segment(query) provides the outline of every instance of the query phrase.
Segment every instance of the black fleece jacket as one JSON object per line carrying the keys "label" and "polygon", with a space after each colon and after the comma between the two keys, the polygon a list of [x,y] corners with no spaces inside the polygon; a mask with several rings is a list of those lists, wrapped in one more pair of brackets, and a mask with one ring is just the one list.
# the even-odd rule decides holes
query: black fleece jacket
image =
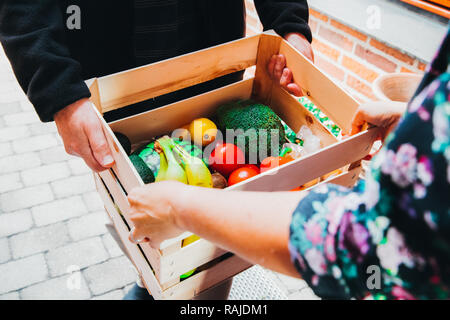
{"label": "black fleece jacket", "polygon": [[[18,82],[34,106],[42,121],[52,121],[54,114],[68,105],[82,98],[90,97],[90,93],[83,79],[103,76],[139,66],[133,54],[133,45],[132,40],[134,0],[111,1],[107,0],[0,0],[0,40],[11,63]],[[199,49],[237,39],[243,36],[245,31],[245,9],[243,0],[198,0],[197,20],[201,21],[203,33],[197,35]],[[274,29],[280,36],[290,32],[298,32],[306,36],[311,42],[311,34],[308,24],[308,6],[306,0],[255,0],[255,5],[265,30]],[[81,29],[69,30],[66,25],[68,18],[72,15],[67,13],[67,7],[75,4],[81,8]],[[152,42],[151,35],[147,41]]]}

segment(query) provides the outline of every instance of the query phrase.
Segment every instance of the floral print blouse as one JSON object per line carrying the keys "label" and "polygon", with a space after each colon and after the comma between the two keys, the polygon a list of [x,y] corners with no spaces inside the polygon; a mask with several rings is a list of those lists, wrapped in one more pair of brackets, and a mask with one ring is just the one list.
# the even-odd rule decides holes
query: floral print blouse
{"label": "floral print blouse", "polygon": [[396,130],[389,136],[380,152],[372,161],[367,177],[351,190],[333,185],[317,186],[300,202],[293,215],[290,230],[290,240],[289,244],[292,260],[298,271],[318,296],[327,299],[448,299],[450,295],[450,116],[449,88],[450,34],[450,30],[433,62],[429,67],[416,95]]}

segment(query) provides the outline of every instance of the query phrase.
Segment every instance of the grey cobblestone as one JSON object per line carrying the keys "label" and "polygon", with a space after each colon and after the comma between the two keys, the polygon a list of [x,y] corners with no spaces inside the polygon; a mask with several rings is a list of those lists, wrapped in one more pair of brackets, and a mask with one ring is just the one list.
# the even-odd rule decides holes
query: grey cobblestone
{"label": "grey cobblestone", "polygon": [[22,299],[27,300],[36,300],[34,299],[43,300],[85,300],[90,298],[91,294],[86,284],[86,282],[81,272],[78,272],[73,274],[52,279],[26,288],[20,291]]}
{"label": "grey cobblestone", "polygon": [[8,262],[8,263],[0,265],[0,294],[8,293],[28,286],[46,280],[48,276],[48,270],[43,254],[37,255],[18,260]]}
{"label": "grey cobblestone", "polygon": [[124,255],[123,251],[120,248],[116,242],[111,235],[112,234],[106,233],[102,238],[104,244],[111,258],[112,257],[113,258],[118,257]]}
{"label": "grey cobblestone", "polygon": [[62,198],[74,195],[82,194],[88,191],[95,191],[95,186],[93,177],[90,173],[85,175],[77,176],[73,176],[69,178],[57,181],[51,183],[51,185],[57,198]]}
{"label": "grey cobblestone", "polygon": [[43,123],[37,122],[39,123],[34,123],[29,125],[28,127],[32,135],[41,135],[55,133],[57,132],[57,128],[54,122],[48,123]]}
{"label": "grey cobblestone", "polygon": [[104,210],[104,205],[97,191],[94,191],[83,194],[83,199],[89,211],[93,212],[94,211],[99,211]]}
{"label": "grey cobblestone", "polygon": [[16,291],[9,293],[8,294],[0,295],[0,300],[19,300],[20,298],[19,293]]}
{"label": "grey cobblestone", "polygon": [[[1,129],[0,130],[0,142],[11,141],[28,137],[30,136],[30,132],[27,126],[22,126],[18,127],[5,127]],[[6,126],[6,124],[3,118],[3,122]]]}
{"label": "grey cobblestone", "polygon": [[[5,124],[8,126],[14,126],[25,125],[39,122],[39,119],[36,113],[37,112],[30,111],[32,112],[25,112],[10,114],[4,116]],[[21,108],[20,103],[18,103],[18,109],[20,110]]]}
{"label": "grey cobblestone", "polygon": [[3,211],[7,212],[12,211],[21,210],[19,209],[27,208],[47,202],[52,201],[54,197],[49,185],[41,185],[39,186],[31,187],[10,192],[1,194],[0,197],[0,203]]}
{"label": "grey cobblestone", "polygon": [[121,288],[136,281],[136,271],[132,265],[126,257],[119,257],[97,265],[92,266],[83,271],[89,287],[94,295],[99,295],[117,288]]}
{"label": "grey cobblestone", "polygon": [[0,143],[0,157],[3,157],[11,155],[13,153],[12,149],[11,144],[10,142],[3,142],[5,143]]}
{"label": "grey cobblestone", "polygon": [[122,299],[124,296],[125,295],[123,290],[119,289],[107,293],[105,294],[93,297],[92,300],[122,300]]}
{"label": "grey cobblestone", "polygon": [[23,188],[23,184],[21,180],[20,175],[19,173],[12,173],[10,174],[0,175],[0,193],[2,193],[15,190],[22,188]]}
{"label": "grey cobblestone", "polygon": [[19,102],[15,101],[16,102],[4,103],[0,103],[0,116],[17,113],[21,111],[23,111]]}
{"label": "grey cobblestone", "polygon": [[33,225],[33,220],[31,214],[29,210],[23,210],[15,212],[0,215],[0,237],[5,237],[29,230]]}
{"label": "grey cobblestone", "polygon": [[21,172],[21,176],[25,186],[31,186],[50,182],[69,177],[70,173],[68,166],[65,162],[59,162],[61,163],[56,163],[31,169],[25,170]]}
{"label": "grey cobblestone", "polygon": [[72,197],[54,201],[42,205],[36,206],[32,208],[32,214],[35,222],[37,226],[42,226],[66,220],[83,215],[88,211],[81,197],[80,196]]}
{"label": "grey cobblestone", "polygon": [[21,153],[37,151],[47,149],[56,146],[58,144],[54,134],[48,134],[46,135],[42,135],[29,137],[25,139],[17,139],[13,141],[13,150],[17,153]]}
{"label": "grey cobblestone", "polygon": [[70,240],[67,228],[64,224],[60,223],[61,224],[54,224],[50,226],[35,229],[15,235],[10,238],[10,244],[13,256],[15,259],[39,253],[46,252],[50,250],[67,244]]}
{"label": "grey cobblestone", "polygon": [[10,260],[11,258],[10,247],[9,249],[8,239],[6,238],[0,238],[0,264],[4,263]]}
{"label": "grey cobblestone", "polygon": [[0,159],[0,175],[14,172],[40,166],[41,161],[38,155],[34,153],[24,153],[26,154],[15,155],[7,156],[9,157],[4,157]]}
{"label": "grey cobblestone", "polygon": [[70,220],[68,223],[68,227],[71,238],[76,241],[91,237],[105,234],[107,231],[105,227],[106,218],[104,212],[98,212],[82,216],[82,217]]}
{"label": "grey cobblestone", "polygon": [[71,156],[66,153],[64,148],[60,146],[55,146],[57,147],[54,147],[39,151],[39,157],[42,161],[43,164],[49,164],[64,161],[66,161],[72,158]]}
{"label": "grey cobblestone", "polygon": [[106,261],[108,259],[108,255],[99,236],[97,237],[77,242],[74,242],[68,245],[56,249],[49,252],[46,256],[48,264],[52,277],[62,275],[67,273],[69,268],[76,265],[80,270],[81,269]]}
{"label": "grey cobblestone", "polygon": [[73,158],[68,161],[69,166],[72,174],[75,175],[79,175],[91,173],[91,171],[90,169],[81,158]]}

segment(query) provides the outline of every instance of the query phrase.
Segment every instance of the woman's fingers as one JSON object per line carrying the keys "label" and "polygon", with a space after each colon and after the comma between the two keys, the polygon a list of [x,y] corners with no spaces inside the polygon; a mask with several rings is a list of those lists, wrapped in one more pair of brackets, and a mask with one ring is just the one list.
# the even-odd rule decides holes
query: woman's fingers
{"label": "woman's fingers", "polygon": [[140,232],[140,230],[133,227],[130,232],[129,236],[129,240],[133,243],[138,244],[138,243],[149,242],[149,238]]}
{"label": "woman's fingers", "polygon": [[364,112],[359,108],[353,117],[351,125],[351,130],[350,135],[352,135],[356,134],[360,132],[362,127],[366,121]]}

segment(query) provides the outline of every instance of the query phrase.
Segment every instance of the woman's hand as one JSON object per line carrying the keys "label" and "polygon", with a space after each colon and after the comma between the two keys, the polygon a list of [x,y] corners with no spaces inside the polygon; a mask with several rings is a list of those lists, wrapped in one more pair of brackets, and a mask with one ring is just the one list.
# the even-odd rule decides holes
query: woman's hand
{"label": "woman's hand", "polygon": [[149,242],[152,247],[158,248],[161,242],[167,239],[175,237],[183,233],[183,231],[177,223],[177,208],[186,196],[188,186],[174,181],[166,181],[158,183],[150,184],[143,187],[133,189],[128,198],[131,208],[129,213],[129,217],[134,226],[129,237],[130,241],[136,243],[145,242]]}
{"label": "woman's hand", "polygon": [[399,102],[387,101],[379,101],[375,102],[371,102],[360,105],[353,117],[350,136],[361,131],[363,124],[368,123],[374,125],[380,128],[380,139],[383,141],[391,131],[395,129],[399,122],[402,116],[406,110],[407,104]]}

